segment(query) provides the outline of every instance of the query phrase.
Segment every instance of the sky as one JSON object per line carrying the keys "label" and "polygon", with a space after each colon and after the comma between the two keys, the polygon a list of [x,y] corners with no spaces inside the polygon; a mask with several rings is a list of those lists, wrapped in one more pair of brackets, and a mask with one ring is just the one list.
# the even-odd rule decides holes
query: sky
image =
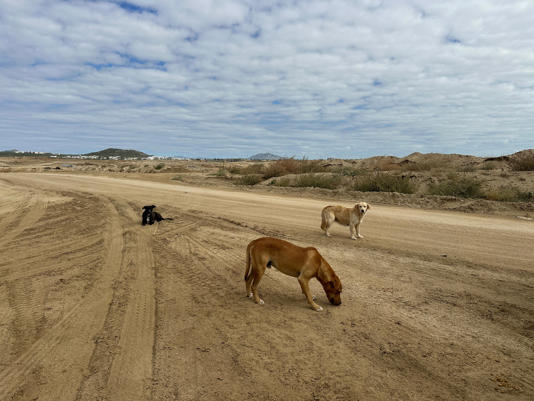
{"label": "sky", "polygon": [[0,150],[11,149],[73,153],[86,153],[110,147],[139,150],[154,155],[201,157],[246,157],[265,151],[283,156],[360,158],[378,155],[404,156],[414,152],[458,153],[492,157],[534,147],[534,0],[319,0],[198,0],[120,1],[0,0]]}

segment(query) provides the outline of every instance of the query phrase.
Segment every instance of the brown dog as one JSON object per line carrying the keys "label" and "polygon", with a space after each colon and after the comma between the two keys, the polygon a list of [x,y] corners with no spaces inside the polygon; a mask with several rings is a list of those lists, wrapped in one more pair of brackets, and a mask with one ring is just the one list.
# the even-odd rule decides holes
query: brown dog
{"label": "brown dog", "polygon": [[360,225],[366,213],[370,209],[370,205],[365,202],[359,202],[352,208],[348,208],[341,206],[327,206],[322,210],[321,217],[322,215],[321,229],[325,231],[325,236],[330,236],[328,230],[334,221],[345,226],[349,226],[351,237],[351,239],[364,238],[360,233]]}
{"label": "brown dog", "polygon": [[342,290],[341,282],[331,267],[315,248],[311,247],[303,248],[283,240],[269,237],[264,237],[252,241],[247,245],[245,279],[247,296],[254,299],[256,303],[263,304],[264,302],[258,295],[257,288],[266,268],[273,266],[283,273],[297,278],[309,304],[315,311],[321,311],[323,308],[315,303],[309,289],[309,280],[314,277],[321,283],[330,302],[335,305],[341,304],[340,294]]}

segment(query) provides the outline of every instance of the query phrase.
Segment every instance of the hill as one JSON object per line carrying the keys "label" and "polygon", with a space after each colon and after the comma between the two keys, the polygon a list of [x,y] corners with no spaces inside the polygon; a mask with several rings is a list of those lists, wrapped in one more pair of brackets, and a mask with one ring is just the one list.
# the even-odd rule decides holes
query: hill
{"label": "hill", "polygon": [[84,156],[96,156],[100,158],[119,158],[123,159],[130,158],[144,158],[149,156],[148,154],[135,150],[126,150],[114,148],[108,148],[101,151],[84,154]]}

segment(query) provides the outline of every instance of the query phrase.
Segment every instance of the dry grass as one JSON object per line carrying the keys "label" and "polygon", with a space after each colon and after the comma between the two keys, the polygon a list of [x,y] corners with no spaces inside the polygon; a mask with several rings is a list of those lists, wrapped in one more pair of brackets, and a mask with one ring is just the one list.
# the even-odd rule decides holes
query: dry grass
{"label": "dry grass", "polygon": [[534,200],[534,196],[533,192],[523,191],[519,187],[508,185],[510,186],[502,186],[498,188],[485,191],[485,198],[489,200],[499,201],[518,202],[526,202]]}
{"label": "dry grass", "polygon": [[410,194],[415,193],[417,189],[416,185],[407,177],[378,173],[364,176],[356,178],[353,188],[358,191],[371,192],[394,192]]}
{"label": "dry grass", "polygon": [[520,154],[516,156],[509,160],[509,164],[512,170],[517,171],[534,171],[534,153],[526,153],[524,154]]}
{"label": "dry grass", "polygon": [[337,175],[323,175],[310,173],[306,174],[298,175],[293,181],[288,178],[281,178],[273,181],[272,185],[284,187],[310,187],[330,189],[335,189],[339,187],[342,181],[342,177]]}
{"label": "dry grass", "polygon": [[235,185],[248,185],[250,186],[255,185],[262,181],[263,181],[263,179],[261,175],[254,174],[250,174],[248,175],[244,175],[240,177],[235,178],[232,180]]}

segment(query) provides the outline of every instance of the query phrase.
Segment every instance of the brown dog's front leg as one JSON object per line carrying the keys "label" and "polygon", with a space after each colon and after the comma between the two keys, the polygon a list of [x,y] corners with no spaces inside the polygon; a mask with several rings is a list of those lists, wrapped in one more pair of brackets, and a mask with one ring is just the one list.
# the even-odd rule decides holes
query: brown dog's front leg
{"label": "brown dog's front leg", "polygon": [[309,284],[309,279],[307,279],[299,275],[298,280],[300,285],[303,293],[304,293],[309,304],[315,311],[322,311],[323,309],[322,307],[315,303],[310,291]]}

